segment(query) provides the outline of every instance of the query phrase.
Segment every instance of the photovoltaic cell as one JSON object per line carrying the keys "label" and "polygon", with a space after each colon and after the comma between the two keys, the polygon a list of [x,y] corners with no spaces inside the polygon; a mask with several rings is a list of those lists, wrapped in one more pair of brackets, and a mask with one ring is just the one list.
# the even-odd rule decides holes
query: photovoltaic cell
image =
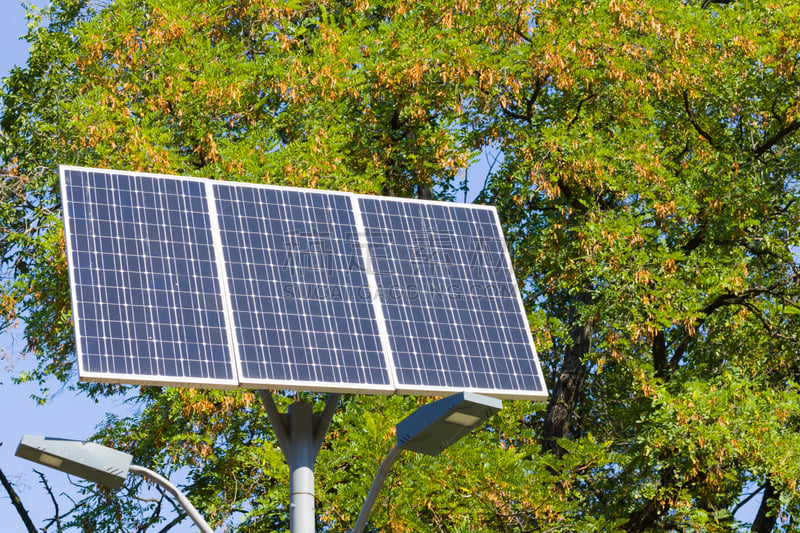
{"label": "photovoltaic cell", "polygon": [[212,384],[223,387],[237,385],[228,341],[204,183],[196,180],[157,178],[126,173],[62,167],[62,190],[65,208],[65,221],[73,297],[73,308],[80,373],[83,378],[110,382]]}
{"label": "photovoltaic cell", "polygon": [[399,392],[422,392],[431,393],[467,390],[512,396],[544,394],[544,386],[532,340],[495,211],[487,207],[360,196],[359,201],[387,328]]}
{"label": "photovoltaic cell", "polygon": [[310,191],[225,184],[216,184],[214,188],[233,313],[233,324],[239,348],[241,379],[242,384],[296,387],[301,386],[308,390],[390,391],[391,387],[378,332],[349,195]]}

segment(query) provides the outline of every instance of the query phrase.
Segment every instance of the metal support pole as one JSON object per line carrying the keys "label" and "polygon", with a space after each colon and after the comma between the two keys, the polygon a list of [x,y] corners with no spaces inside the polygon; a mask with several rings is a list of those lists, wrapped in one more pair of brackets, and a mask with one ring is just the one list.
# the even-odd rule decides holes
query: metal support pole
{"label": "metal support pole", "polygon": [[289,459],[290,481],[290,525],[291,533],[315,533],[315,508],[314,467],[315,457],[313,427],[313,408],[311,404],[304,402],[295,402],[288,407],[291,448],[291,453]]}
{"label": "metal support pole", "polygon": [[287,414],[279,412],[270,391],[261,390],[259,393],[265,410],[270,420],[280,447],[283,452],[290,470],[290,533],[315,533],[315,495],[314,464],[342,395],[338,393],[329,393],[324,412],[320,415],[314,415],[312,405],[305,402],[296,402],[290,405]]}
{"label": "metal support pole", "polygon": [[365,525],[379,493],[392,466],[404,450],[404,447],[395,445],[389,452],[381,464],[378,470],[366,499],[351,533],[359,533],[363,532]]}
{"label": "metal support pole", "polygon": [[203,533],[214,533],[213,530],[181,491],[167,479],[159,474],[147,468],[132,464],[131,463],[129,471],[140,475],[159,485],[175,497],[181,506],[201,531]]}

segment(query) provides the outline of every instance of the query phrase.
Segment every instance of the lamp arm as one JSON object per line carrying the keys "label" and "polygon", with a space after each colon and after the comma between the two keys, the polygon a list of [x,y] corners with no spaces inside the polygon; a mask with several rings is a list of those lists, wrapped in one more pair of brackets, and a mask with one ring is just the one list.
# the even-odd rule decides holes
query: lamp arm
{"label": "lamp arm", "polygon": [[404,450],[402,446],[395,445],[389,452],[379,467],[371,487],[355,524],[350,533],[362,533],[365,527],[367,520],[379,493],[392,466],[396,461]]}
{"label": "lamp arm", "polygon": [[159,485],[173,495],[189,516],[203,533],[214,533],[214,531],[208,524],[182,492],[166,478],[155,472],[147,468],[132,464],[131,463],[129,471],[140,475]]}

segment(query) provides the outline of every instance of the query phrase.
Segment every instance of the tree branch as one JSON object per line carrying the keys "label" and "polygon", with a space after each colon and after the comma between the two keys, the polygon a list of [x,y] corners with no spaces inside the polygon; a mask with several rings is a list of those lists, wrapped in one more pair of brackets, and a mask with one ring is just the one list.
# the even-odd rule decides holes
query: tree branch
{"label": "tree branch", "polygon": [[663,378],[667,367],[667,362],[666,339],[663,331],[659,331],[652,340],[652,352],[655,375],[657,377]]}
{"label": "tree branch", "polygon": [[777,521],[778,515],[777,509],[774,509],[774,502],[779,493],[768,478],[764,487],[764,494],[756,516],[751,527],[751,532],[756,533],[770,533],[774,527]]}
{"label": "tree branch", "polygon": [[176,526],[182,521],[186,518],[186,513],[181,512],[172,520],[168,523],[160,530],[159,529],[159,533],[167,533],[171,529]]}
{"label": "tree branch", "polygon": [[0,469],[0,481],[8,493],[12,503],[16,509],[26,528],[29,533],[37,533],[36,528],[32,521],[28,512],[25,508],[15,490],[2,471]]}
{"label": "tree branch", "polygon": [[782,128],[755,150],[754,155],[758,156],[762,155],[786,137],[790,135],[800,128],[800,120],[795,120]]}
{"label": "tree branch", "polygon": [[753,492],[741,501],[735,506],[731,512],[731,515],[734,515],[743,507],[765,488],[765,484],[762,484],[758,489]]}
{"label": "tree branch", "polygon": [[712,4],[718,4],[725,5],[733,3],[736,0],[703,0],[701,7],[702,9],[706,9]]}
{"label": "tree branch", "polygon": [[687,253],[692,251],[698,247],[705,239],[705,233],[706,229],[705,226],[701,226],[695,233],[688,242],[687,242],[682,246],[682,250]]}
{"label": "tree branch", "polygon": [[577,120],[579,118],[581,110],[584,104],[597,96],[595,92],[591,92],[590,94],[579,101],[575,114],[571,121],[568,123],[567,128],[569,130]]}
{"label": "tree branch", "polygon": [[[780,284],[764,288],[759,288],[747,290],[737,294],[731,293],[727,293],[719,295],[702,309],[701,313],[706,316],[723,307],[734,305],[740,305],[747,306],[752,298],[762,295],[776,295],[776,289],[782,286]],[[672,371],[677,367],[690,342],[694,336],[686,333],[679,344],[675,349],[668,365],[667,370]],[[696,322],[696,327],[699,328],[707,320],[704,318],[699,318]],[[771,331],[768,327],[766,331]]]}
{"label": "tree branch", "polygon": [[[630,514],[626,523],[622,526],[627,533],[642,533],[651,529],[661,515],[665,513],[668,509],[665,504],[660,502],[655,496],[646,501],[637,509]],[[661,486],[673,486],[677,480],[674,470],[672,466],[667,466],[661,475]]]}
{"label": "tree branch", "polygon": [[54,507],[54,516],[49,522],[48,527],[54,523],[56,524],[57,531],[61,532],[62,528],[60,510],[57,500],[44,474],[39,471],[34,469],[34,472],[39,476],[40,482],[44,487],[51,500]]}
{"label": "tree branch", "polygon": [[519,113],[511,110],[501,102],[500,107],[504,114],[514,119],[524,121],[530,124],[532,123],[533,107],[541,91],[542,86],[542,82],[537,78],[535,82],[532,95],[525,100],[525,113]]}
{"label": "tree branch", "polygon": [[693,126],[697,133],[707,141],[712,147],[716,148],[717,146],[713,139],[698,123],[690,106],[688,98],[688,91],[684,91],[683,94],[684,108],[686,112],[690,122]]}

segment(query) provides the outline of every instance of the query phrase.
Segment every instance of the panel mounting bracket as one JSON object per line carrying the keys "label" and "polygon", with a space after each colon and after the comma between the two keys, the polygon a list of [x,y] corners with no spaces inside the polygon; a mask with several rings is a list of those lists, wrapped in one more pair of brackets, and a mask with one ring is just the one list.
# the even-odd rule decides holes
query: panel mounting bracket
{"label": "panel mounting bracket", "polygon": [[324,410],[321,415],[315,415],[311,403],[297,401],[290,405],[287,413],[279,413],[271,391],[267,390],[258,390],[262,403],[275,433],[279,445],[290,468],[290,525],[292,533],[315,533],[315,493],[314,464],[342,395],[338,393],[329,393]]}

